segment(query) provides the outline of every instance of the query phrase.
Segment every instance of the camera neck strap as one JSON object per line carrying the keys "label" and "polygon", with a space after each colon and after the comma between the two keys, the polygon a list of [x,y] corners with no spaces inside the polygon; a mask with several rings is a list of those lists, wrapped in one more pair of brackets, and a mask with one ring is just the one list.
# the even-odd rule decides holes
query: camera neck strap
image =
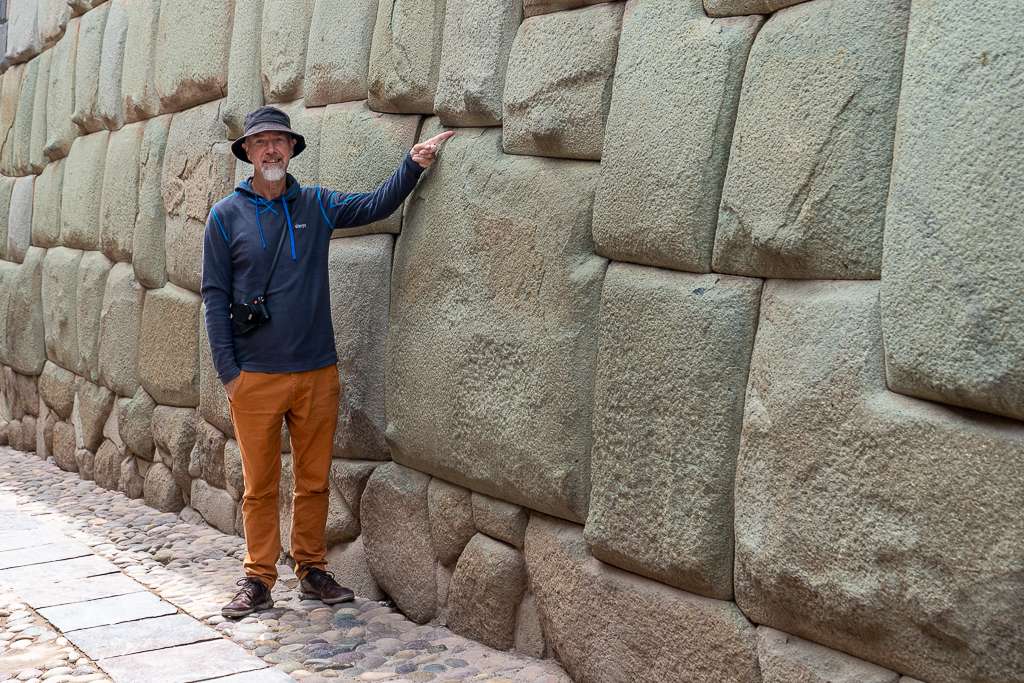
{"label": "camera neck strap", "polygon": [[266,299],[273,273],[276,268],[280,255],[283,243],[284,243],[286,234],[288,231],[288,226],[286,223],[282,228],[275,250],[274,256],[268,272],[266,281],[262,292],[261,293],[261,299]]}

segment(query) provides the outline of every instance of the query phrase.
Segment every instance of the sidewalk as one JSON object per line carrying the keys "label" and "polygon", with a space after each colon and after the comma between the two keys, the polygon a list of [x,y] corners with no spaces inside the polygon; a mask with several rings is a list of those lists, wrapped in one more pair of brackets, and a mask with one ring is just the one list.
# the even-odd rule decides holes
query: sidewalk
{"label": "sidewalk", "polygon": [[245,682],[354,680],[365,681],[520,681],[538,683],[562,683],[569,680],[556,663],[496,651],[432,625],[417,626],[386,605],[362,599],[332,607],[299,599],[296,576],[286,567],[281,567],[281,580],[274,590],[275,608],[238,621],[224,620],[218,610],[233,594],[245,549],[243,541],[201,524],[187,524],[176,515],[159,512],[115,492],[106,491],[31,455],[0,447],[0,682],[45,680],[54,683],[105,681],[151,683],[205,681]]}

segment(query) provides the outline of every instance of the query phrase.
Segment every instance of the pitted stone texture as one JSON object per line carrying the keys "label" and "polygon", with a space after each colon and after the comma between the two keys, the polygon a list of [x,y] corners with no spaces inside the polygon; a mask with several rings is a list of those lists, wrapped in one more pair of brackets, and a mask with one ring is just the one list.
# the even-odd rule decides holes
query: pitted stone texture
{"label": "pitted stone texture", "polygon": [[475,492],[472,495],[472,510],[474,523],[477,530],[491,537],[505,542],[519,549],[523,547],[528,518],[528,514],[525,508]]}
{"label": "pitted stone texture", "polygon": [[133,396],[139,388],[138,369],[138,354],[145,290],[135,279],[131,263],[117,263],[111,270],[108,276],[100,318],[99,361],[99,379],[106,386],[121,396]]}
{"label": "pitted stone texture", "polygon": [[109,438],[103,442],[96,454],[94,478],[96,484],[109,490],[118,490],[121,474],[122,465],[126,458],[126,454],[115,445]]}
{"label": "pitted stone texture", "polygon": [[125,126],[109,136],[105,159],[100,208],[99,248],[110,260],[130,262],[132,258],[133,239],[138,211],[141,145],[145,129],[145,123],[133,123]]}
{"label": "pitted stone texture", "polygon": [[888,392],[885,386],[877,283],[776,282],[766,284],[751,368],[735,491],[736,602],[752,620],[934,683],[970,680],[1009,680],[1024,677],[1024,632],[1018,627],[1024,595],[1019,562],[1024,555],[1024,515],[1018,502],[1024,494],[1019,457],[1024,450],[1024,427],[1018,422],[977,417]]}
{"label": "pitted stone texture", "polygon": [[78,319],[77,288],[78,272],[83,252],[62,247],[47,250],[44,261],[41,287],[44,321],[44,341],[47,357],[62,367],[77,371],[82,367],[78,336]]}
{"label": "pitted stone texture", "polygon": [[[366,100],[368,92],[368,74],[370,54],[377,9],[376,3],[359,0],[315,0],[310,26],[305,65],[304,98],[307,106],[313,107],[342,102]],[[336,17],[345,17],[345,21],[339,24]]]}
{"label": "pitted stone texture", "polygon": [[[199,420],[196,430],[196,440],[195,447],[198,451],[202,478],[211,486],[221,489],[225,489],[225,449],[226,439],[224,435],[213,426],[203,420]],[[226,533],[233,533],[229,529]]]}
{"label": "pitted stone texture", "polygon": [[161,0],[132,0],[126,4],[127,16],[127,29],[124,48],[123,68],[121,82],[122,108],[126,122],[140,121],[151,118],[159,113],[160,103],[154,80],[157,56],[155,52],[158,35]]}
{"label": "pitted stone texture", "polygon": [[522,0],[524,17],[530,17],[538,15],[575,9],[591,5],[600,4],[608,0]]}
{"label": "pitted stone texture", "polygon": [[191,219],[204,225],[213,204],[231,192],[234,166],[220,113],[222,102],[217,100],[172,116],[163,162],[162,187],[164,205],[168,214]]}
{"label": "pitted stone texture", "polygon": [[497,0],[479,2],[472,0],[448,0],[445,11],[445,24],[437,90],[434,101],[434,109],[445,126],[500,126],[507,65],[513,41],[522,20],[523,8],[522,3]]}
{"label": "pitted stone texture", "polygon": [[387,391],[388,436],[394,459],[454,483],[525,506],[581,522],[586,516],[590,485],[587,464],[591,443],[591,392],[600,292],[606,261],[591,254],[590,213],[598,165],[502,155],[498,144],[499,130],[464,130],[445,144],[444,161],[425,176],[412,203],[396,249],[388,346]]}
{"label": "pitted stone texture", "polygon": [[75,80],[76,60],[80,20],[76,18],[69,22],[65,32],[54,48],[49,77],[47,105],[46,137],[44,155],[52,161],[67,156],[74,138],[79,134],[79,129],[72,119],[75,105]]}
{"label": "pitted stone texture", "polygon": [[160,289],[147,291],[143,310],[142,333],[139,349],[139,372],[141,384],[157,403],[172,406],[193,407],[198,405],[198,333],[200,298],[195,294],[170,284]]}
{"label": "pitted stone texture", "polygon": [[140,169],[139,180],[138,214],[136,219],[132,245],[132,263],[137,278],[142,285],[148,288],[160,288],[166,283],[165,226],[166,215],[163,202],[162,187],[163,160],[172,116],[168,115],[149,120],[146,124],[139,156]]}
{"label": "pitted stone texture", "polygon": [[382,352],[387,342],[387,335],[392,247],[391,235],[372,235],[330,242],[328,257],[333,326],[342,391],[339,400],[339,425],[334,438],[334,457],[370,460],[387,460],[391,456],[385,438],[385,358]]}
{"label": "pitted stone texture", "polygon": [[80,448],[75,451],[75,459],[78,472],[81,478],[88,481],[93,481],[95,474],[95,454],[88,450]]}
{"label": "pitted stone texture", "polygon": [[40,397],[61,420],[68,420],[70,417],[77,388],[78,377],[71,372],[52,362],[47,361],[40,376],[38,386]]}
{"label": "pitted stone texture", "polygon": [[37,89],[41,58],[37,57],[26,65],[21,82],[21,89],[19,93],[17,110],[11,134],[12,153],[11,164],[13,171],[18,175],[32,174],[31,161],[32,129],[36,90]]}
{"label": "pitted stone texture", "polygon": [[153,438],[155,445],[165,453],[171,462],[189,461],[190,455],[196,440],[197,428],[195,410],[158,405],[153,412],[152,425]]}
{"label": "pitted stone texture", "polygon": [[118,405],[119,414],[118,419],[120,435],[128,449],[135,455],[147,461],[152,461],[154,456],[153,422],[156,403],[141,387],[130,400],[123,404]]}
{"label": "pitted stone texture", "polygon": [[512,649],[515,639],[515,623],[518,607],[526,587],[526,567],[522,553],[514,548],[478,533],[470,540],[458,561],[451,579],[448,595],[448,626],[455,632],[500,650]]}
{"label": "pitted stone texture", "polygon": [[122,492],[131,499],[141,499],[144,495],[145,476],[148,471],[148,462],[133,457],[129,454],[122,460],[120,470],[118,482],[118,490]]}
{"label": "pitted stone texture", "polygon": [[823,0],[800,5],[774,14],[760,31],[750,53],[721,202],[713,263],[714,271],[740,275],[790,278],[877,279],[880,275],[885,212],[910,0],[872,0],[854,5],[837,0]]}
{"label": "pitted stone texture", "polygon": [[66,471],[78,472],[77,462],[75,458],[76,440],[74,427],[67,422],[58,422],[54,425],[53,436],[53,456],[57,466]]}
{"label": "pitted stone texture", "polygon": [[807,1],[805,0],[703,0],[704,7],[708,15],[712,17],[723,17],[754,14],[771,14],[781,9]]}
{"label": "pitted stone texture", "polygon": [[341,585],[351,588],[357,596],[370,600],[383,600],[385,596],[375,580],[368,565],[362,536],[349,543],[339,544],[328,550],[326,557],[328,571],[332,572]]}
{"label": "pitted stone texture", "polygon": [[63,178],[64,160],[60,160],[47,165],[35,180],[32,213],[31,243],[37,246],[48,248],[58,246],[60,239],[61,225],[60,220],[61,198]]}
{"label": "pitted stone texture", "polygon": [[110,440],[118,449],[123,451],[126,447],[120,435],[119,418],[123,409],[131,399],[122,397],[115,398],[115,402],[103,427],[103,434],[104,438]]}
{"label": "pitted stone texture", "polygon": [[101,317],[107,279],[113,264],[100,252],[88,251],[83,254],[79,265],[76,284],[77,290],[77,298],[76,302],[78,343],[80,358],[79,374],[95,382],[99,379],[99,340]]}
{"label": "pitted stone texture", "polygon": [[29,175],[18,178],[15,182],[11,193],[6,250],[6,258],[17,263],[23,262],[31,243],[33,216],[34,191],[36,176]]}
{"label": "pitted stone texture", "polygon": [[760,669],[764,683],[897,683],[899,674],[848,655],[761,625],[757,630]]}
{"label": "pitted stone texture", "polygon": [[10,5],[7,15],[8,18],[5,61],[11,63],[26,61],[39,53],[42,49],[38,27],[38,15],[39,3],[35,0],[14,0]]}
{"label": "pitted stone texture", "polygon": [[[18,107],[21,95],[21,86],[26,69],[25,65],[16,65],[8,68],[3,74],[2,88],[0,92],[0,133],[3,139],[3,145],[0,151],[0,166],[5,174],[14,174],[13,159],[15,142],[14,129]],[[0,251],[5,247],[5,241],[0,244]]]}
{"label": "pitted stone texture", "polygon": [[601,158],[624,5],[618,1],[580,9],[528,18],[520,26],[510,53],[503,104],[503,146],[506,153],[595,160]]}
{"label": "pitted stone texture", "polygon": [[144,483],[144,499],[146,504],[163,512],[179,512],[184,506],[184,500],[171,472],[163,463],[154,463],[147,472]]}
{"label": "pitted stone texture", "polygon": [[594,207],[594,239],[599,253],[613,259],[696,272],[710,271],[722,182],[725,177],[730,143],[748,51],[762,20],[757,17],[721,21],[707,19],[698,0],[658,1],[630,4],[624,18],[601,166],[601,176]]}
{"label": "pitted stone texture", "polygon": [[26,415],[37,416],[39,412],[39,396],[36,377],[13,372],[10,368],[5,368],[5,374],[9,392],[13,394],[14,403],[16,407],[15,418],[20,418]]}
{"label": "pitted stone texture", "polygon": [[10,208],[10,204],[13,191],[17,178],[4,176],[0,176],[0,258],[7,259],[6,251],[9,228]]}
{"label": "pitted stone texture", "polygon": [[[274,105],[289,116],[292,128],[305,138],[307,146],[301,155],[290,161],[288,171],[292,175],[304,186],[319,185],[321,134],[321,127],[325,112],[325,108],[306,108],[301,100],[287,104]],[[237,160],[232,155],[231,159],[235,164],[235,183],[253,176],[253,168],[251,164]]]}
{"label": "pitted stone texture", "polygon": [[157,59],[154,76],[162,113],[182,111],[199,104],[222,98],[225,94],[233,12],[233,2],[193,3],[171,1],[161,3],[161,7],[156,48]]}
{"label": "pitted stone texture", "polygon": [[73,122],[85,133],[93,133],[102,129],[102,121],[99,116],[99,88],[103,38],[110,2],[105,2],[94,10],[86,13],[80,20],[75,69]]}
{"label": "pitted stone texture", "polygon": [[[261,62],[260,49],[263,0],[234,0],[232,31],[229,52],[226,100],[221,114],[230,138],[235,139],[243,133],[245,115],[264,104],[261,80]],[[346,24],[336,24],[336,17],[345,16],[339,14],[332,18],[331,26],[335,34],[344,33],[340,28]]]}
{"label": "pitted stone texture", "polygon": [[35,61],[39,61],[39,67],[32,109],[29,157],[29,172],[36,174],[40,173],[48,162],[44,153],[46,144],[47,126],[47,98],[53,51],[49,50],[40,55]]}
{"label": "pitted stone texture", "polygon": [[224,387],[219,378],[213,363],[205,320],[205,304],[200,309],[199,339],[199,411],[202,418],[230,437],[234,435],[234,430],[230,414],[230,408]]}
{"label": "pitted stone texture", "polygon": [[95,452],[103,442],[103,427],[114,405],[116,396],[106,388],[87,381],[80,381],[77,386],[72,418],[78,440],[78,447]]}
{"label": "pitted stone texture", "polygon": [[230,439],[225,442],[223,453],[223,464],[225,483],[225,488],[235,501],[240,501],[244,493],[244,480],[240,449],[236,440]]}
{"label": "pitted stone texture", "polygon": [[723,600],[732,597],[733,488],[750,354],[753,347],[761,289],[760,280],[714,275],[695,275],[617,263],[608,270],[603,293],[594,412],[594,445],[591,456],[591,506],[584,536],[597,559],[691,592]]}
{"label": "pitted stone texture", "polygon": [[[319,175],[320,183],[326,188],[343,192],[365,192],[374,190],[394,173],[416,140],[419,117],[382,114],[372,111],[362,102],[332,105],[327,107],[321,131],[321,147]],[[368,226],[340,231],[339,236],[349,236],[372,232],[401,232],[403,208],[399,208],[390,216]],[[362,141],[358,146],[350,143],[355,139]]]}
{"label": "pitted stone texture", "polygon": [[134,4],[138,0],[110,0],[107,19],[104,30],[97,99],[97,113],[106,128],[113,130],[120,128],[124,119],[124,104],[121,87],[125,48],[129,21],[128,4]]}
{"label": "pitted stone texture", "polygon": [[36,420],[36,445],[35,450],[37,454],[41,459],[46,460],[52,457],[53,451],[53,429],[59,418],[56,414],[47,407],[44,403],[40,403],[39,408],[39,415]]}
{"label": "pitted stone texture", "polygon": [[363,537],[368,563],[377,582],[407,616],[418,623],[425,623],[434,617],[438,608],[435,575],[436,561],[431,547],[428,508],[428,487],[431,477],[395,463],[388,463],[377,468],[368,482],[361,505]]}
{"label": "pitted stone texture", "polygon": [[100,209],[108,141],[110,136],[107,130],[75,138],[65,164],[61,212],[61,240],[65,246],[93,251],[99,248]]}
{"label": "pitted stone texture", "polygon": [[5,328],[6,363],[21,374],[37,375],[41,372],[46,360],[41,289],[44,256],[45,250],[35,247],[29,247],[23,263],[12,270],[9,280],[10,286],[6,309]]}
{"label": "pitted stone texture", "polygon": [[[314,0],[264,0],[262,10],[261,35],[259,52],[261,63],[261,77],[264,99],[267,103],[288,102],[303,96],[303,79],[305,70],[308,35]],[[337,32],[339,23],[348,23],[346,15],[336,15],[329,20]],[[345,22],[338,22],[343,16]]]}
{"label": "pitted stone texture", "polygon": [[203,516],[207,523],[225,533],[233,534],[235,525],[236,503],[226,491],[212,486],[202,479],[196,479],[191,482],[190,505]]}
{"label": "pitted stone texture", "polygon": [[369,84],[369,106],[377,111],[396,113],[432,113],[439,70],[444,22],[445,0],[379,0],[370,56],[368,80]]}
{"label": "pitted stone texture", "polygon": [[337,459],[332,461],[330,474],[331,480],[346,505],[358,520],[361,500],[367,482],[372,473],[382,463],[375,461],[364,461]]}
{"label": "pitted stone texture", "polygon": [[541,621],[536,605],[536,601],[532,593],[527,592],[524,596],[517,611],[514,650],[532,657],[539,658],[544,656],[546,649],[546,644]]}
{"label": "pitted stone texture", "polygon": [[38,11],[38,29],[42,49],[48,49],[54,46],[63,35],[70,17],[70,9],[67,0],[40,0]]}
{"label": "pitted stone texture", "polygon": [[444,566],[454,566],[467,543],[477,533],[474,521],[471,494],[469,490],[455,486],[437,478],[431,478],[428,488],[428,508],[432,543],[437,560]]}
{"label": "pitted stone texture", "polygon": [[92,9],[98,7],[107,2],[107,0],[67,0],[68,5],[71,7],[71,11],[74,16],[77,16],[87,12]]}
{"label": "pitted stone texture", "polygon": [[547,638],[574,681],[723,681],[745,683],[759,680],[755,629],[734,604],[693,595],[603,564],[587,552],[581,527],[534,513],[527,530],[525,554],[532,589],[537,600]]}
{"label": "pitted stone texture", "polygon": [[[1006,87],[1024,65],[1024,41],[1011,7],[991,1],[944,9],[922,5],[912,7],[891,190],[886,218],[885,252],[882,276],[882,311],[888,386],[898,392],[1024,420],[1024,282],[1020,276],[1024,247],[1019,238],[1022,221],[1020,198],[1024,188],[1024,150],[1016,111],[1024,102],[1020,88]],[[985,136],[970,135],[977,126],[984,126]]]}
{"label": "pitted stone texture", "polygon": [[4,260],[0,260],[0,338],[6,341],[0,345],[0,362],[6,364],[10,362],[10,357],[13,350],[8,339],[8,315],[13,297],[13,292],[20,268],[20,265]]}
{"label": "pitted stone texture", "polygon": [[166,246],[166,258],[167,278],[171,283],[199,294],[201,285],[203,238],[206,224],[188,217],[172,215],[167,217],[165,234]]}

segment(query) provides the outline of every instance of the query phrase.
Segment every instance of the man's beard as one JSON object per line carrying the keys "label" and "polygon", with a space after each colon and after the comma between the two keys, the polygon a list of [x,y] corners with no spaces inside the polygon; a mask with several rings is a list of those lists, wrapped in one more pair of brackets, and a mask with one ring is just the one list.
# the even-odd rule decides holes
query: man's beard
{"label": "man's beard", "polygon": [[283,164],[269,164],[260,169],[265,181],[273,183],[278,182],[284,179],[286,174],[285,168]]}

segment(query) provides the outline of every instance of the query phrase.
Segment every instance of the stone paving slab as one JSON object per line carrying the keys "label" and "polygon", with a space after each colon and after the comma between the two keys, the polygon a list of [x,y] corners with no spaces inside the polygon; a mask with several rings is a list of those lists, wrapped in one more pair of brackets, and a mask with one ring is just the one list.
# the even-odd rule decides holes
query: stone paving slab
{"label": "stone paving slab", "polygon": [[57,561],[29,567],[18,567],[4,570],[0,570],[0,582],[6,583],[14,587],[17,592],[23,587],[37,583],[66,581],[85,578],[119,571],[118,567],[106,559],[92,555],[91,556]]}
{"label": "stone paving slab", "polygon": [[96,576],[68,582],[46,583],[21,587],[18,591],[21,598],[34,609],[39,609],[61,605],[145,591],[145,587],[121,573]]}
{"label": "stone paving slab", "polygon": [[253,671],[268,667],[264,661],[245,652],[234,643],[222,639],[177,647],[101,660],[99,664],[117,683],[189,683],[227,675]]}
{"label": "stone paving slab", "polygon": [[40,545],[32,548],[25,548],[7,551],[0,551],[0,570],[51,562],[57,560],[72,559],[92,555],[92,550],[86,545],[71,541],[65,541]]}
{"label": "stone paving slab", "polygon": [[31,529],[15,530],[0,533],[0,551],[5,551],[36,547],[43,543],[61,542],[67,538],[63,535],[55,531],[43,528],[35,528]]}
{"label": "stone paving slab", "polygon": [[149,592],[141,592],[113,597],[52,607],[39,610],[39,614],[64,633],[76,630],[134,621],[151,617],[156,617],[177,613],[175,607]]}
{"label": "stone paving slab", "polygon": [[69,640],[92,659],[98,660],[222,638],[219,633],[185,614],[172,614],[148,619],[71,631],[65,635]]}
{"label": "stone paving slab", "polygon": [[290,683],[295,680],[286,674],[276,669],[269,668],[260,670],[210,679],[208,683]]}

